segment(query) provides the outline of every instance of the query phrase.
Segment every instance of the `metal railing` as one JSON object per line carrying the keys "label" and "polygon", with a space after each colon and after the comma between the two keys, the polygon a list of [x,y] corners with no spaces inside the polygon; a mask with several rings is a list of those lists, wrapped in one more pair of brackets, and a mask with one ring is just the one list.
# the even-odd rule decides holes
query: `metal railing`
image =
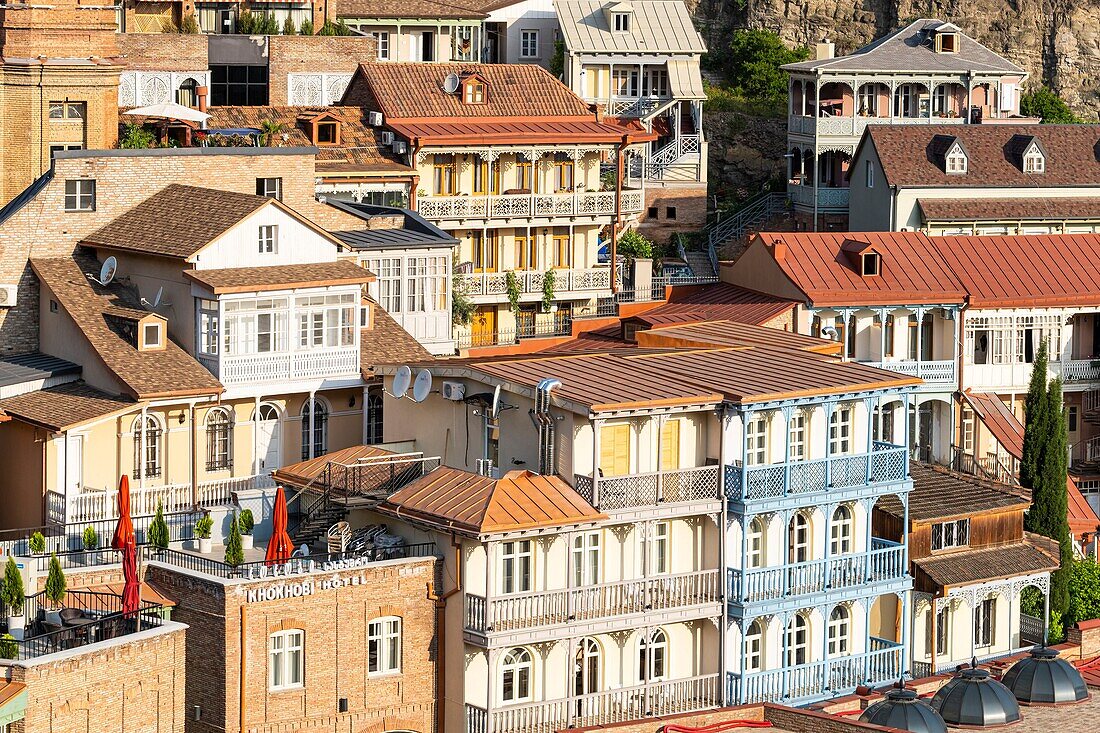
{"label": "metal railing", "polygon": [[490,598],[468,593],[464,607],[466,628],[472,631],[483,633],[528,629],[537,627],[644,613],[716,603],[722,599],[719,570],[703,570],[641,579],[611,582],[576,588],[516,594]]}
{"label": "metal railing", "polygon": [[[83,533],[87,527],[92,527],[103,545],[108,543],[115,530],[117,519],[103,519],[91,521],[7,530],[0,530],[0,553],[24,556],[32,555],[29,545],[30,537],[37,532],[43,535],[45,542],[45,555],[84,550]],[[165,513],[164,517],[168,528],[170,541],[192,540],[194,523],[204,514],[198,510],[170,513]],[[142,545],[149,542],[149,529],[155,515],[132,516],[137,544]]]}
{"label": "metal railing", "polygon": [[993,452],[988,453],[984,456],[977,456],[953,444],[951,448],[951,469],[959,472],[1000,483],[1011,484],[1018,484],[1018,474],[1019,462],[1014,456],[1002,456]]}
{"label": "metal railing", "polygon": [[798,495],[872,483],[901,481],[908,477],[908,457],[905,447],[874,441],[872,453],[835,455],[831,458],[745,467],[738,461],[725,467],[725,484],[727,497],[748,501]]}
{"label": "metal railing", "polygon": [[877,547],[875,542],[869,552],[854,553],[797,563],[749,569],[743,572],[738,568],[727,568],[727,577],[729,597],[731,603],[752,603],[826,592],[827,591],[862,586],[871,583],[905,578],[907,574],[905,546],[880,540]]}
{"label": "metal railing", "polygon": [[861,363],[878,368],[910,376],[921,378],[927,384],[941,386],[953,386],[956,381],[956,362],[952,360],[920,361],[916,360],[880,361],[870,361],[856,360]]}
{"label": "metal railing", "polygon": [[555,319],[549,323],[541,323],[537,322],[522,325],[515,329],[496,330],[488,332],[474,332],[460,333],[456,338],[456,343],[459,349],[486,347],[504,345],[514,345],[525,339],[554,337],[572,335],[572,316]]}
{"label": "metal railing", "polygon": [[[455,196],[425,196],[417,198],[417,212],[429,220],[479,219],[498,218],[576,216],[610,216],[616,213],[615,191],[578,191],[550,193],[526,193]],[[619,209],[623,212],[635,213],[642,210],[644,203],[642,190],[623,190],[619,199]]]}
{"label": "metal railing", "polygon": [[686,155],[701,153],[701,134],[691,134],[678,136],[654,154],[650,155],[645,167],[646,178],[655,179],[660,179],[665,170]]}
{"label": "metal railing", "polygon": [[762,192],[744,203],[737,211],[716,221],[704,229],[707,241],[708,254],[715,272],[719,272],[718,249],[727,242],[745,236],[748,229],[769,219],[787,208],[787,192]]}
{"label": "metal railing", "polygon": [[641,473],[615,477],[604,477],[578,474],[574,476],[574,487],[578,494],[592,505],[602,511],[623,510],[657,505],[663,503],[715,500],[719,499],[719,466],[703,466],[672,471]]}
{"label": "metal railing", "polygon": [[80,622],[60,623],[50,621],[51,610],[44,591],[24,598],[23,613],[25,624],[24,639],[16,642],[17,658],[21,660],[31,659],[93,643],[107,641],[161,625],[161,618],[158,605],[149,601],[142,601],[136,614],[123,614],[122,595],[90,591],[67,591],[60,604],[60,608],[75,608],[83,612]]}
{"label": "metal railing", "polygon": [[[606,266],[592,268],[560,269],[553,269],[553,288],[555,293],[598,291],[609,291],[611,286],[611,268]],[[460,274],[465,294],[470,297],[507,296],[508,288],[508,270],[498,272],[475,272]],[[521,295],[537,294],[542,296],[546,279],[546,270],[511,270]]]}

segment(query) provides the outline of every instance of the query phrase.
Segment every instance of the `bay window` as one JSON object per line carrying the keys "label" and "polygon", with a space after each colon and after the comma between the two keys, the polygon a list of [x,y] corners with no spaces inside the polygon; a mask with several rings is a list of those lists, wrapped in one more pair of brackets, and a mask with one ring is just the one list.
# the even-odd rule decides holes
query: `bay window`
{"label": "bay window", "polygon": [[[224,321],[222,325],[223,353],[227,355],[239,355],[285,351],[288,347],[286,341],[288,300],[284,298],[258,298],[232,301],[227,301],[224,305]],[[216,329],[216,318],[212,323]]]}
{"label": "bay window", "polygon": [[298,347],[303,348],[327,348],[355,345],[354,331],[357,323],[356,310],[356,297],[354,293],[334,294],[299,297],[294,301],[298,320]]}
{"label": "bay window", "polygon": [[385,311],[389,313],[401,313],[402,298],[401,300],[402,260],[396,257],[389,258],[371,259],[366,262],[366,268],[371,272],[375,273],[377,280],[372,286],[372,294]]}

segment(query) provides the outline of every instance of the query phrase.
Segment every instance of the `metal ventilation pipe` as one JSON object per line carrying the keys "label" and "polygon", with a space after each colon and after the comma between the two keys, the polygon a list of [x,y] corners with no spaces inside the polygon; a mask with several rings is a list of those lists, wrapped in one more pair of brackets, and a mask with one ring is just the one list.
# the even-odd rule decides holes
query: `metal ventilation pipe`
{"label": "metal ventilation pipe", "polygon": [[556,429],[554,417],[550,414],[550,410],[552,401],[551,392],[561,385],[561,381],[554,378],[546,378],[539,382],[536,388],[534,409],[529,413],[538,431],[538,473],[545,475],[552,475],[556,473],[556,461],[555,438]]}

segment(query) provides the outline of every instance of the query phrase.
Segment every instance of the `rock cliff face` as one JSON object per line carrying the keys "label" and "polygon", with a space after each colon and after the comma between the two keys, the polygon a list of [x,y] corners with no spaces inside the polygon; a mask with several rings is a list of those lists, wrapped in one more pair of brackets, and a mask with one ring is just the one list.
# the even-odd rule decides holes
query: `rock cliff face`
{"label": "rock cliff face", "polygon": [[711,47],[722,42],[723,34],[732,27],[745,26],[773,30],[790,43],[811,45],[825,36],[836,42],[838,54],[846,53],[918,17],[936,17],[956,23],[968,34],[1030,72],[1028,85],[1046,84],[1058,92],[1079,115],[1095,121],[1100,104],[1100,0],[688,0]]}

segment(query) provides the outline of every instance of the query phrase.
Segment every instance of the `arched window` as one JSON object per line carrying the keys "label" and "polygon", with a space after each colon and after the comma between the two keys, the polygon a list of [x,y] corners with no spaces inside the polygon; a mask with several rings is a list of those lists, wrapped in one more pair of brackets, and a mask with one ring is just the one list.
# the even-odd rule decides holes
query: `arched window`
{"label": "arched window", "polygon": [[501,695],[502,702],[506,704],[529,701],[531,697],[532,681],[532,660],[531,655],[527,649],[520,647],[509,650],[504,656],[502,662]]}
{"label": "arched window", "polygon": [[807,562],[810,558],[810,520],[803,512],[797,512],[791,518],[788,529],[789,562],[794,563]]}
{"label": "arched window", "polygon": [[299,629],[277,631],[269,636],[269,690],[277,690],[303,686],[304,681],[304,631]]}
{"label": "arched window", "polygon": [[306,401],[302,409],[302,459],[304,460],[316,457],[327,453],[327,432],[328,410],[320,400],[312,399]]}
{"label": "arched window", "polygon": [[762,517],[757,516],[750,522],[747,540],[747,567],[752,568],[763,567],[766,561],[766,523]]}
{"label": "arched window", "polygon": [[206,471],[214,471],[232,468],[232,423],[228,410],[224,408],[216,408],[209,411],[206,417],[207,453]]}
{"label": "arched window", "polygon": [[836,508],[832,515],[830,526],[830,555],[837,555],[846,554],[852,552],[853,544],[853,519],[851,509],[844,504]]}
{"label": "arched window", "polygon": [[[132,426],[132,430],[134,441],[134,475],[136,479],[157,477],[161,475],[161,439],[162,431],[156,418],[151,415],[145,415],[143,428],[142,417],[136,418]],[[142,439],[144,434],[144,446]]]}
{"label": "arched window", "polygon": [[195,108],[197,105],[197,89],[198,85],[194,79],[188,78],[181,83],[176,93],[176,102],[182,106]]}
{"label": "arched window", "polygon": [[809,622],[805,615],[799,613],[792,618],[787,628],[787,666],[793,666],[805,664],[809,661]]}
{"label": "arched window", "polygon": [[366,422],[366,434],[363,442],[368,445],[383,443],[383,402],[381,390],[371,390],[368,394],[365,407],[367,411]]}
{"label": "arched window", "polygon": [[394,616],[373,619],[368,626],[368,674],[390,674],[400,672],[401,664],[401,618]]}
{"label": "arched window", "polygon": [[601,660],[601,650],[597,641],[591,638],[584,638],[580,642],[575,655],[574,676],[574,695],[585,695],[597,692],[600,688]]}
{"label": "arched window", "polygon": [[837,605],[830,613],[828,624],[828,652],[830,656],[848,654],[850,650],[850,615],[847,606]]}
{"label": "arched window", "polygon": [[647,636],[643,633],[639,638],[639,681],[657,681],[665,679],[667,675],[667,636],[663,630],[657,628]]}
{"label": "arched window", "polygon": [[759,620],[754,620],[746,632],[745,641],[745,673],[763,670],[764,635],[763,632],[763,627]]}

